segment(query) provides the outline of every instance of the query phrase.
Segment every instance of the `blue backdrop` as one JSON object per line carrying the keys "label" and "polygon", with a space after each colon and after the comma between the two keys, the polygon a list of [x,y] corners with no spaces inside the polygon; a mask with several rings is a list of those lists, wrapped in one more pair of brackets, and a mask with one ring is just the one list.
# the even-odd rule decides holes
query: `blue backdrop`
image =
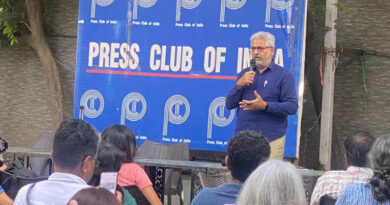
{"label": "blue backdrop", "polygon": [[[225,151],[228,140],[232,136],[235,124],[235,111],[229,111],[224,107],[225,97],[234,83],[235,77],[243,68],[248,67],[250,58],[250,35],[258,31],[268,31],[276,36],[275,62],[294,73],[297,91],[302,82],[305,16],[307,0],[131,0],[80,0],[79,8],[77,57],[74,105],[74,117],[83,119],[91,123],[101,132],[110,124],[125,124],[133,130],[139,143],[146,139],[165,143],[190,142],[190,149]],[[299,123],[298,115],[289,116],[285,156],[296,157],[299,134]]]}

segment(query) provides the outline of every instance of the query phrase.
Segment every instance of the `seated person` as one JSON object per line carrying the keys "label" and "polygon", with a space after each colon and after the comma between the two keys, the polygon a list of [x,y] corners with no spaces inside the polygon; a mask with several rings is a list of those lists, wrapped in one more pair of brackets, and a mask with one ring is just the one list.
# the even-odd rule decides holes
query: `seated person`
{"label": "seated person", "polygon": [[[12,205],[13,203],[12,199],[6,194],[2,186],[0,184],[0,204],[3,205]],[[1,171],[5,171],[7,168],[6,164],[4,163],[0,159],[0,169]]]}
{"label": "seated person", "polygon": [[54,165],[54,173],[49,176],[48,180],[46,180],[24,186],[20,189],[15,199],[15,204],[20,205],[28,204],[27,201],[32,205],[52,204],[59,205],[66,205],[75,193],[84,188],[90,187],[87,183],[91,178],[95,167],[96,159],[96,155],[99,138],[98,133],[95,128],[83,120],[77,119],[63,121],[55,133],[53,145],[52,158]]}
{"label": "seated person", "polygon": [[162,205],[161,201],[157,195],[148,176],[145,172],[144,169],[134,162],[135,153],[136,147],[135,137],[133,133],[129,128],[124,125],[113,125],[108,127],[103,131],[102,136],[102,141],[108,142],[115,146],[121,151],[125,153],[125,159],[118,174],[118,183],[121,187],[125,187],[135,185],[139,188],[148,201],[153,205]]}
{"label": "seated person", "polygon": [[227,155],[225,158],[226,165],[232,177],[232,183],[226,183],[214,188],[205,188],[195,197],[191,203],[191,205],[212,205],[235,204],[239,192],[242,186],[242,184],[247,178],[253,170],[255,170],[258,166],[269,158],[270,154],[270,146],[266,137],[255,131],[241,131],[229,140],[227,148]]}
{"label": "seated person", "polygon": [[306,205],[305,189],[304,188],[301,176],[296,169],[291,163],[278,160],[269,160],[258,167],[247,179],[244,184],[238,200],[238,205],[258,205]]}
{"label": "seated person", "polygon": [[356,205],[390,205],[390,136],[385,136],[377,139],[374,143],[368,155],[369,161],[374,174],[368,183],[362,183],[354,184],[347,186],[342,194],[336,202],[336,205],[347,205],[351,204]]}
{"label": "seated person", "polygon": [[319,205],[321,197],[326,195],[333,199],[337,199],[341,194],[344,190],[346,186],[352,184],[357,183],[368,182],[372,175],[371,169],[367,167],[366,158],[367,153],[369,152],[374,141],[374,139],[368,132],[362,131],[357,131],[351,136],[346,139],[344,143],[345,152],[344,156],[346,164],[347,170],[328,171],[322,176],[318,178],[317,182],[312,194],[311,201],[311,205]]}
{"label": "seated person", "polygon": [[[119,149],[112,145],[106,142],[101,142],[99,146],[97,155],[97,159],[99,162],[98,166],[96,167],[95,168],[93,176],[91,180],[88,184],[92,186],[98,186],[100,183],[100,179],[102,171],[103,172],[118,172],[120,169],[125,157],[125,153],[121,152]],[[121,192],[122,197],[123,196],[122,200],[122,204],[125,205],[136,205],[136,201],[135,200],[127,190],[117,186],[117,191]]]}
{"label": "seated person", "polygon": [[[2,186],[0,186],[0,204],[5,205],[9,205],[13,204],[13,202],[11,198],[6,194]],[[0,138],[0,153],[4,152],[8,147],[8,143],[1,137]],[[7,168],[6,164],[3,161],[3,159],[1,155],[0,156],[0,171],[5,171]]]}
{"label": "seated person", "polygon": [[108,190],[104,188],[95,187],[91,187],[91,188],[82,189],[74,195],[67,205],[119,205],[121,204],[115,195]]}
{"label": "seated person", "polygon": [[12,199],[7,195],[1,185],[0,188],[0,204],[3,205],[12,205],[13,203]]}

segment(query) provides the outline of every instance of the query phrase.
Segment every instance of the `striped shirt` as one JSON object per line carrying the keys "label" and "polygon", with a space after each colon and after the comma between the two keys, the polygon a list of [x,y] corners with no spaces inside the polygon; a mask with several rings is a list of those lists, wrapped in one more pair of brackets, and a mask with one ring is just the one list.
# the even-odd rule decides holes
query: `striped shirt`
{"label": "striped shirt", "polygon": [[387,200],[381,203],[376,200],[375,199],[372,193],[372,188],[370,184],[361,183],[359,184],[355,184],[347,186],[345,190],[339,198],[336,203],[336,205],[390,205],[390,200]]}
{"label": "striped shirt", "polygon": [[350,166],[347,170],[329,171],[319,178],[318,179],[315,187],[312,194],[311,201],[310,205],[318,205],[322,196],[327,195],[333,199],[337,199],[341,195],[343,191],[348,185],[358,183],[364,183],[369,181],[373,174],[370,168]]}

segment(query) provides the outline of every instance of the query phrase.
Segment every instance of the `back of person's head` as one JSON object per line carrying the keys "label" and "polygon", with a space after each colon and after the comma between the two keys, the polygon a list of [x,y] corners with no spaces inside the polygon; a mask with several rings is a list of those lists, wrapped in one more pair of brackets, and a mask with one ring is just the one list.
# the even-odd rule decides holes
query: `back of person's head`
{"label": "back of person's head", "polygon": [[68,203],[68,205],[120,205],[119,201],[118,200],[115,195],[108,190],[104,188],[94,187],[90,187],[92,188],[87,188],[83,189],[76,193]]}
{"label": "back of person's head", "polygon": [[371,148],[374,141],[374,139],[369,132],[363,131],[357,131],[353,133],[353,135],[347,138],[344,143],[345,152],[347,160],[347,164],[348,163],[353,166],[362,167],[367,166],[367,155]]}
{"label": "back of person's head", "polygon": [[384,136],[376,139],[368,155],[370,161],[371,167],[374,173],[373,177],[371,178],[370,183],[372,185],[374,198],[378,201],[381,202],[388,200],[390,200],[390,136]]}
{"label": "back of person's head", "polygon": [[78,119],[72,119],[68,120],[64,120],[60,125],[56,131],[54,138],[53,147],[53,159],[54,165],[62,169],[71,170],[76,169],[88,156],[95,157],[96,154],[99,138],[98,132],[96,130],[93,126],[82,120]]}
{"label": "back of person's head", "polygon": [[102,172],[118,172],[120,169],[123,162],[125,158],[125,153],[121,151],[116,147],[108,142],[104,142],[102,141],[99,146],[97,156],[97,160],[101,163],[96,167],[95,168],[93,176],[88,185],[97,186],[100,184],[100,177]]}
{"label": "back of person's head", "polygon": [[278,160],[269,160],[261,165],[248,177],[243,186],[238,199],[238,205],[258,204],[277,205],[302,205],[306,204],[305,192],[302,179],[296,168],[291,163]]}
{"label": "back of person's head", "polygon": [[230,171],[233,178],[238,180],[244,182],[251,172],[255,169],[262,163],[268,159],[270,155],[270,146],[268,140],[263,135],[259,133],[254,131],[250,131],[246,130],[240,132],[230,139],[227,148],[227,159],[228,157],[227,165]]}
{"label": "back of person's head", "polygon": [[102,136],[102,140],[110,143],[117,147],[120,150],[126,154],[125,163],[134,162],[135,151],[136,149],[136,144],[135,137],[133,133],[129,128],[124,125],[113,125],[108,127],[103,131]]}

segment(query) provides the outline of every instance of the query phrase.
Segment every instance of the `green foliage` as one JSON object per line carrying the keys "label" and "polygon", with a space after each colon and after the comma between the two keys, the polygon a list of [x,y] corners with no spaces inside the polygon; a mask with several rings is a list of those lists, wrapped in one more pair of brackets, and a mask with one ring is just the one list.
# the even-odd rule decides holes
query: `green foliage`
{"label": "green foliage", "polygon": [[326,6],[326,0],[308,0],[308,13],[313,21],[313,23],[317,25],[321,25],[320,27],[324,24],[325,20],[324,21],[325,16]]}
{"label": "green foliage", "polygon": [[16,29],[16,26],[13,24],[8,23],[10,22],[4,22],[2,26],[3,26],[3,28],[2,33],[9,39],[10,43],[10,45],[13,45],[18,42],[18,41],[14,34]]}
{"label": "green foliage", "polygon": [[337,8],[339,11],[343,12],[344,11],[348,11],[348,8],[345,7],[345,5],[339,2],[335,4],[334,4]]}
{"label": "green foliage", "polygon": [[[326,12],[326,0],[308,0],[308,12],[316,23],[323,23]],[[344,0],[339,0],[338,2],[333,5],[341,12],[348,12],[349,10],[347,6],[346,8],[345,2]],[[320,21],[322,22],[317,22]]]}
{"label": "green foliage", "polygon": [[326,0],[308,0],[308,11],[314,16],[319,15],[323,15],[325,13],[326,9]]}
{"label": "green foliage", "polygon": [[17,39],[26,28],[27,26],[27,15],[26,8],[24,0],[0,0],[0,30],[2,37],[0,40],[4,46],[4,44],[13,45],[19,41]]}

